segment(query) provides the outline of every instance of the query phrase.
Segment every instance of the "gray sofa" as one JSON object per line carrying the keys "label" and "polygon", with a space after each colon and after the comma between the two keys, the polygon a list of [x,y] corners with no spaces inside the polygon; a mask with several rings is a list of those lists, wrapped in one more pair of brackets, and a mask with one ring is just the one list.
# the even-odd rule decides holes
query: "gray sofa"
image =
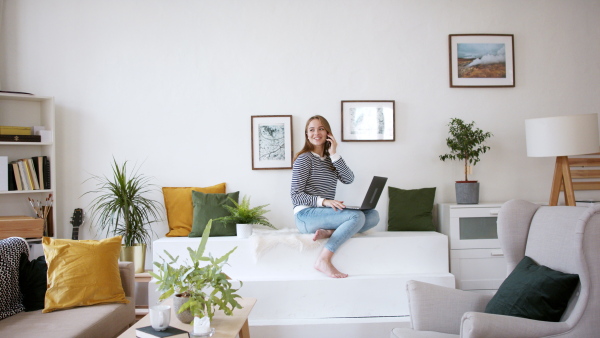
{"label": "gray sofa", "polygon": [[135,301],[134,297],[135,277],[133,262],[119,262],[119,268],[123,287],[129,304],[103,304],[56,311],[42,314],[42,310],[27,312],[22,312],[4,319],[0,320],[0,337],[59,337],[64,338],[73,337],[100,338],[115,337],[130,327],[135,321]]}

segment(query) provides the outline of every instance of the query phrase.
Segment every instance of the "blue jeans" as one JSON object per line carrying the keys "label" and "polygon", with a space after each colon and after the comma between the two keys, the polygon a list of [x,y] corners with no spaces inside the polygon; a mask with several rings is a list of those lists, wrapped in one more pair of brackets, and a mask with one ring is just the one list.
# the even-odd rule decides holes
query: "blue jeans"
{"label": "blue jeans", "polygon": [[319,229],[335,230],[324,247],[334,253],[341,245],[355,234],[359,232],[364,232],[376,226],[380,219],[378,212],[374,209],[362,211],[358,210],[344,209],[340,211],[336,211],[328,207],[311,207],[302,210],[295,214],[295,222],[298,229],[301,233],[307,234],[314,233]]}

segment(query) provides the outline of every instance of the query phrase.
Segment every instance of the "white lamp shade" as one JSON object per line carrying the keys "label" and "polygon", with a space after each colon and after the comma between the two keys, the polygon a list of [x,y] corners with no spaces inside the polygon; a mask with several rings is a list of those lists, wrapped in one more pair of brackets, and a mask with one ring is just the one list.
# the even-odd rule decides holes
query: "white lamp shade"
{"label": "white lamp shade", "polygon": [[577,115],[550,117],[530,119],[525,120],[526,130],[527,156],[532,157],[546,157],[579,155],[586,154],[595,153],[600,151],[600,143],[598,123],[598,114],[581,114]]}

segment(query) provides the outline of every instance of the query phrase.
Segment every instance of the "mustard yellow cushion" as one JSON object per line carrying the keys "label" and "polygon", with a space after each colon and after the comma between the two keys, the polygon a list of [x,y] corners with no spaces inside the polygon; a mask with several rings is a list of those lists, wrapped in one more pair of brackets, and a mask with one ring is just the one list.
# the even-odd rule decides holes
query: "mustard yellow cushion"
{"label": "mustard yellow cushion", "polygon": [[192,191],[197,191],[205,193],[226,193],[226,182],[208,187],[162,187],[167,216],[169,231],[166,235],[168,237],[187,237],[192,230],[193,214]]}
{"label": "mustard yellow cushion", "polygon": [[122,286],[118,263],[121,245],[121,236],[100,240],[81,240],[55,239],[43,236],[42,244],[48,267],[47,276],[48,287],[45,296],[43,314],[57,310],[103,303],[128,303]]}

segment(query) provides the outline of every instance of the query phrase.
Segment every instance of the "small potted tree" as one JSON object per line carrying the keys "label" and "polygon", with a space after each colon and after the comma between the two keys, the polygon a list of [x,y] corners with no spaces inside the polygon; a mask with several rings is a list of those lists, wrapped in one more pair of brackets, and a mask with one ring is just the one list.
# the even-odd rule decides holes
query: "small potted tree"
{"label": "small potted tree", "polygon": [[233,207],[228,205],[223,205],[230,213],[230,215],[214,219],[226,223],[235,223],[237,236],[240,238],[247,238],[252,234],[253,224],[261,225],[276,229],[278,229],[263,215],[270,211],[263,209],[268,206],[268,204],[259,206],[252,208],[250,206],[250,197],[244,196],[239,204],[231,198],[229,198],[234,205]]}
{"label": "small potted tree", "polygon": [[162,292],[158,300],[163,300],[174,295],[173,305],[178,319],[184,323],[190,323],[194,321],[194,334],[210,334],[210,323],[216,310],[221,310],[227,315],[232,315],[235,308],[241,309],[241,305],[235,300],[242,297],[235,293],[239,289],[234,289],[226,274],[222,271],[222,267],[227,264],[228,258],[237,248],[237,246],[221,257],[215,258],[209,255],[205,257],[204,253],[212,224],[210,219],[204,231],[198,248],[194,250],[188,247],[189,256],[192,264],[177,264],[179,257],[174,257],[166,251],[164,253],[168,256],[169,262],[162,257],[162,262],[154,262],[158,272],[149,272],[156,281],[157,291]]}
{"label": "small potted tree", "polygon": [[457,204],[478,204],[479,200],[479,183],[476,181],[470,181],[468,177],[470,165],[476,165],[480,160],[480,155],[488,151],[490,147],[482,144],[493,135],[489,132],[484,132],[480,129],[475,127],[475,121],[467,124],[462,120],[457,118],[452,118],[448,125],[450,137],[446,138],[446,143],[452,152],[439,156],[440,160],[462,160],[464,164],[464,181],[456,181],[455,187],[456,191]]}
{"label": "small potted tree", "polygon": [[85,193],[97,194],[91,203],[91,210],[92,218],[101,230],[114,235],[119,235],[123,237],[123,244],[120,260],[125,261],[134,261],[135,272],[143,272],[145,268],[145,261],[146,247],[152,240],[152,224],[161,220],[161,204],[145,196],[152,191],[154,187],[150,182],[150,178],[138,173],[139,168],[135,168],[129,173],[127,169],[127,160],[120,166],[113,157],[112,170],[112,177],[94,175],[90,179],[96,182],[96,189]]}

